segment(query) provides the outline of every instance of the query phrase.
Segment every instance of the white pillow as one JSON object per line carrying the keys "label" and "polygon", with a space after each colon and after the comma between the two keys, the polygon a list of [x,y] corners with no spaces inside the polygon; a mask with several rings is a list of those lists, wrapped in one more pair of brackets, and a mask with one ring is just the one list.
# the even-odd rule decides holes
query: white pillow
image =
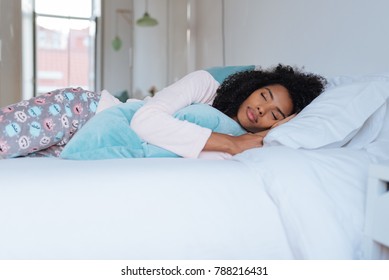
{"label": "white pillow", "polygon": [[[294,148],[303,148],[308,149],[341,147],[350,141],[370,118],[371,116],[374,120],[375,126],[368,129],[360,130],[366,135],[358,136],[357,146],[363,146],[374,140],[372,135],[377,136],[382,126],[384,115],[382,112],[382,108],[389,96],[389,79],[374,79],[362,78],[355,82],[349,80],[345,83],[339,86],[335,85],[326,90],[292,120],[270,131],[264,140],[264,145],[282,145]],[[377,111],[381,108],[381,112]]]}
{"label": "white pillow", "polygon": [[381,130],[375,140],[370,143],[365,147],[369,154],[373,162],[381,162],[388,163],[389,161],[389,101],[387,101],[386,104],[385,117],[383,121],[383,126]]}

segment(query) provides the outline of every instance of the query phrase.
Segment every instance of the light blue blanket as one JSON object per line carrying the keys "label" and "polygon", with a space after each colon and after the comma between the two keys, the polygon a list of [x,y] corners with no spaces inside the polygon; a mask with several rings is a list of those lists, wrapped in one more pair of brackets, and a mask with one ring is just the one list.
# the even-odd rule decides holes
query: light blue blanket
{"label": "light blue blanket", "polygon": [[[180,157],[174,153],[143,141],[130,127],[130,123],[135,112],[144,104],[143,100],[138,102],[124,103],[108,109],[96,115],[83,126],[73,137],[65,147],[61,155],[64,159],[84,160],[95,159],[130,158],[159,157]],[[247,132],[235,121],[211,106],[204,104],[194,104],[178,111],[175,115],[176,118],[188,121],[210,129],[215,132],[223,133],[237,136]]]}

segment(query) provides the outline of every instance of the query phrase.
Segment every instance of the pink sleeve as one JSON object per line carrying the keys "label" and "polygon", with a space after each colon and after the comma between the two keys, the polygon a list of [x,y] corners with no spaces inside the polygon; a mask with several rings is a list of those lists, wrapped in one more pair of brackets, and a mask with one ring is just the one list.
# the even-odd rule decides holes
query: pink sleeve
{"label": "pink sleeve", "polygon": [[132,118],[131,127],[141,138],[150,143],[166,149],[184,157],[191,158],[197,158],[199,154],[202,150],[211,134],[211,130],[186,121],[175,119],[172,115],[177,111],[193,103],[201,103],[212,104],[219,84],[208,72],[202,70],[191,73],[177,82],[159,92],[144,105]]}

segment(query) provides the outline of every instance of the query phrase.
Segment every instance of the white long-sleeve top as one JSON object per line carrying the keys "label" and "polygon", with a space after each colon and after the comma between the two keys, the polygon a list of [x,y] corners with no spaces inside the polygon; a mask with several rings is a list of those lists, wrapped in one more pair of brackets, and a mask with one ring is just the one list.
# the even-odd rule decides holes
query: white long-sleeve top
{"label": "white long-sleeve top", "polygon": [[[190,158],[215,159],[227,159],[232,158],[230,154],[222,152],[201,152],[212,132],[211,130],[186,121],[182,121],[177,119],[172,116],[176,111],[194,103],[199,103],[212,104],[216,95],[216,91],[220,84],[208,71],[201,70],[189,74],[177,82],[159,92],[152,98],[147,99],[145,105],[137,111],[132,120],[131,125],[132,129],[143,139],[148,142],[171,151],[183,157]],[[118,99],[105,90],[101,91],[101,98],[97,109],[97,113],[121,103]],[[130,98],[127,102],[136,101]]]}
{"label": "white long-sleeve top", "polygon": [[139,109],[133,117],[131,123],[131,127],[141,138],[150,143],[171,151],[183,157],[190,158],[198,158],[212,132],[211,130],[186,121],[179,120],[173,117],[174,112],[194,103],[199,103],[212,104],[216,95],[216,91],[220,84],[213,77],[208,71],[200,70],[191,73],[175,83],[165,88],[156,94],[153,98],[149,99],[143,107]]}

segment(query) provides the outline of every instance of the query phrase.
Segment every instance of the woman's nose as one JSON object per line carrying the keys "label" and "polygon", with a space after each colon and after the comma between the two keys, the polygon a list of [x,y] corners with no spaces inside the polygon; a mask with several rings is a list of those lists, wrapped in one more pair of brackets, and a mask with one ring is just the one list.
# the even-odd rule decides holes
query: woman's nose
{"label": "woman's nose", "polygon": [[261,117],[264,113],[264,111],[263,107],[258,107],[260,106],[257,107],[258,113]]}

